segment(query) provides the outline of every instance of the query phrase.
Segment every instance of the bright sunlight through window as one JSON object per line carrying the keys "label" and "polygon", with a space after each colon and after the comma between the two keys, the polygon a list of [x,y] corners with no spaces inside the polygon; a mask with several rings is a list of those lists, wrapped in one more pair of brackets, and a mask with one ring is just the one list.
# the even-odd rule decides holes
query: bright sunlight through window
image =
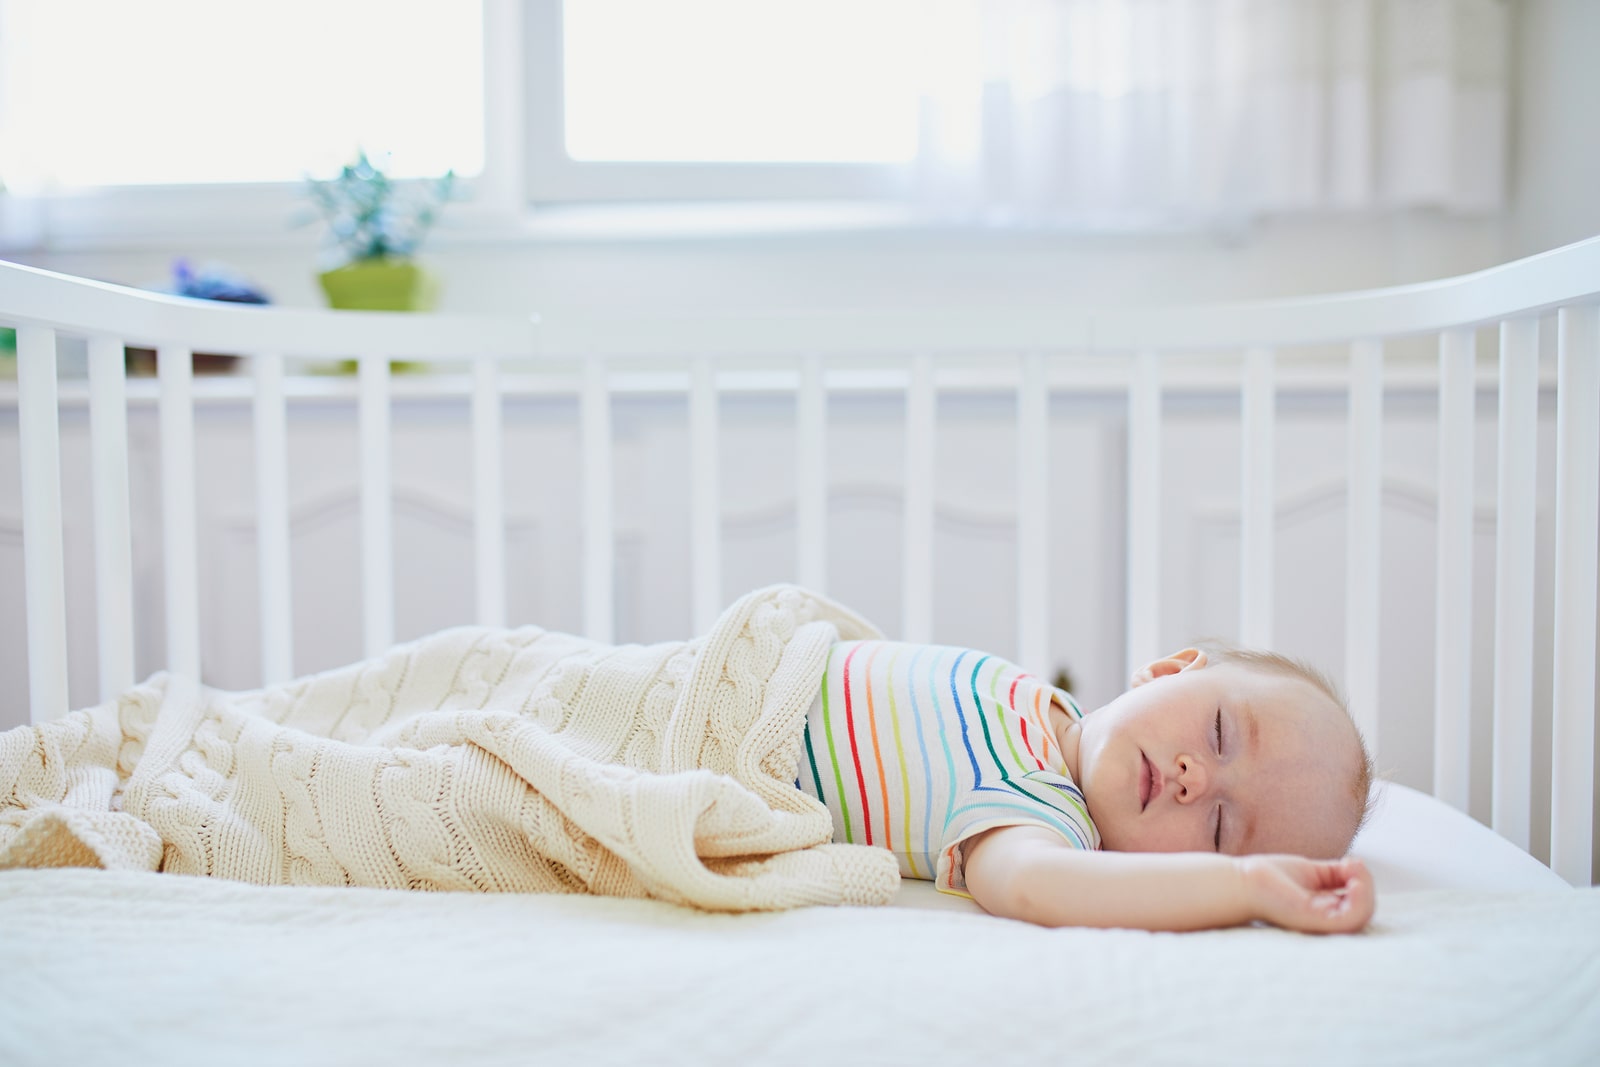
{"label": "bright sunlight through window", "polygon": [[362,148],[375,156],[387,155],[396,176],[481,173],[483,163],[483,48],[480,4],[455,0],[276,0],[269,4],[218,3],[214,0],[5,0],[0,11],[0,178],[17,192],[104,185],[293,181],[334,171]]}
{"label": "bright sunlight through window", "polygon": [[913,0],[672,0],[568,0],[563,6],[566,151],[580,162],[635,162],[902,163],[914,158],[917,136],[917,85],[906,30],[916,16]]}

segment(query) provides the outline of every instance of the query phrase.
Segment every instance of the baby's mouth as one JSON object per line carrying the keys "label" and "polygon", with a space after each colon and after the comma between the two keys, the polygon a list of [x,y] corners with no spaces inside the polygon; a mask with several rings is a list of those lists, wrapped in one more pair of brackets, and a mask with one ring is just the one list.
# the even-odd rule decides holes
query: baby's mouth
{"label": "baby's mouth", "polygon": [[1141,750],[1141,759],[1142,763],[1139,792],[1142,812],[1147,809],[1149,802],[1159,796],[1162,786],[1153,764]]}

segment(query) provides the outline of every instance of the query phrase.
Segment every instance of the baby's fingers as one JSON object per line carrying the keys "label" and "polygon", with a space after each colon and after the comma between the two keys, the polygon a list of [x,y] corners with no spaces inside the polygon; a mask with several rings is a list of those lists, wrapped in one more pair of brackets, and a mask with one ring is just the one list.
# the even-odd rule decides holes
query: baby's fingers
{"label": "baby's fingers", "polygon": [[1336,860],[1319,862],[1314,866],[1312,889],[1337,889],[1348,885],[1352,879],[1363,879],[1370,883],[1370,876],[1363,862],[1353,857]]}
{"label": "baby's fingers", "polygon": [[1375,894],[1372,880],[1363,869],[1349,872],[1340,888],[1313,893],[1308,904],[1316,920],[1316,928],[1324,932],[1354,932],[1363,929],[1371,919],[1375,909]]}

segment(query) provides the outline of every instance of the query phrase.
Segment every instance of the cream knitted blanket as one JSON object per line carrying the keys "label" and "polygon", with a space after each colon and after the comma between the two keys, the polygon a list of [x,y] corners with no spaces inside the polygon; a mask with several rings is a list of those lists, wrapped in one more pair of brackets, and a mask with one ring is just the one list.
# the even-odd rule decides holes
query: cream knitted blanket
{"label": "cream knitted blanket", "polygon": [[833,640],[875,636],[872,626],[838,606],[795,587],[778,586],[748,594],[725,612],[710,633],[692,641],[646,646],[609,646],[536,628],[446,630],[361,664],[250,692],[223,692],[160,673],[107,704],[0,734],[0,867],[69,865],[158,870],[252,882],[518,892],[579,892],[662,899],[718,910],[775,909],[807,904],[888,902],[898,885],[895,861],[886,850],[830,844],[830,816],[794,786],[804,722]]}

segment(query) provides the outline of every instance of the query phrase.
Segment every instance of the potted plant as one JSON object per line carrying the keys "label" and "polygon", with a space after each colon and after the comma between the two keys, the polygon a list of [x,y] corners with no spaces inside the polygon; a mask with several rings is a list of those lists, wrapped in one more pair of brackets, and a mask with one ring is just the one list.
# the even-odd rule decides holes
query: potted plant
{"label": "potted plant", "polygon": [[427,310],[433,306],[438,290],[437,280],[413,259],[414,253],[452,194],[454,171],[427,182],[396,182],[362,152],[333,179],[308,181],[308,193],[328,226],[338,265],[318,275],[331,307],[372,310]]}

